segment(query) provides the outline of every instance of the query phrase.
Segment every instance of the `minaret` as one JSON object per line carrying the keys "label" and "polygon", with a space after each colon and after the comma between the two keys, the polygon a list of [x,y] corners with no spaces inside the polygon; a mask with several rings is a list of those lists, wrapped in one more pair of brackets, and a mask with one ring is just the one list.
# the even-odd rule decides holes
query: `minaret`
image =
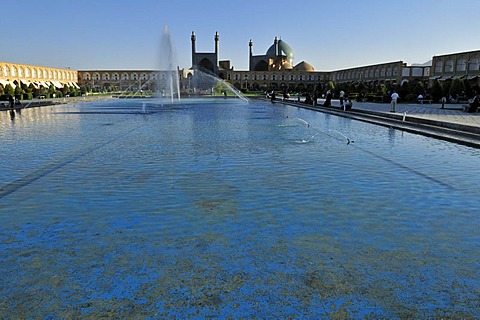
{"label": "minaret", "polygon": [[274,43],[275,53],[275,57],[278,57],[279,53],[279,49],[277,36],[276,38],[275,36]]}
{"label": "minaret", "polygon": [[196,66],[195,65],[196,45],[195,47],[196,37],[194,31],[192,31],[191,39],[192,45],[192,67]]}
{"label": "minaret", "polygon": [[217,31],[214,38],[215,42],[215,58],[214,73],[217,74],[218,74],[219,60],[219,36]]}
{"label": "minaret", "polygon": [[253,49],[253,43],[252,39],[250,39],[249,44],[249,71],[252,71],[252,65]]}

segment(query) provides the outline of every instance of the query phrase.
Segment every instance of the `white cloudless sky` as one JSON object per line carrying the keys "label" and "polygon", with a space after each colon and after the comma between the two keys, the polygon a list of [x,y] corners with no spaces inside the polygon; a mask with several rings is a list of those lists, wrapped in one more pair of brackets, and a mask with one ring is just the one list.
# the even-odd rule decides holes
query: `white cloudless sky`
{"label": "white cloudless sky", "polygon": [[480,29],[480,0],[303,0],[293,1],[277,0],[273,1],[231,0],[135,0],[8,0],[1,3],[0,34],[0,61],[80,70],[85,69],[158,69],[161,37],[164,26],[168,26],[176,49],[179,68],[191,68],[191,32],[195,30],[197,52],[214,52],[214,32],[220,34],[220,60],[229,60],[236,70],[248,70],[249,39],[254,41],[254,55],[263,55],[272,44],[276,35],[292,47],[295,54],[294,65],[304,60],[320,71],[329,71],[358,66],[401,60],[409,64],[426,62],[436,55],[466,51],[480,50],[480,43],[476,35]]}

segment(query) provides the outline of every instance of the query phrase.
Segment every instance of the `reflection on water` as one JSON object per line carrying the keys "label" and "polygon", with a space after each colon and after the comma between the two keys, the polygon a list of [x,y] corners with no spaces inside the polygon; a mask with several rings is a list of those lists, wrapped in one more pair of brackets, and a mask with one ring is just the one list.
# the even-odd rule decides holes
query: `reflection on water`
{"label": "reflection on water", "polygon": [[[146,114],[141,114],[142,101],[116,101],[25,110],[12,121],[8,112],[0,113],[0,260],[0,316],[8,318],[190,317],[403,318],[475,318],[480,316],[478,267],[480,222],[477,171],[480,163],[478,150],[337,117],[277,104],[196,103],[151,107]],[[314,136],[308,143],[296,143]],[[347,145],[345,137],[356,142]]]}

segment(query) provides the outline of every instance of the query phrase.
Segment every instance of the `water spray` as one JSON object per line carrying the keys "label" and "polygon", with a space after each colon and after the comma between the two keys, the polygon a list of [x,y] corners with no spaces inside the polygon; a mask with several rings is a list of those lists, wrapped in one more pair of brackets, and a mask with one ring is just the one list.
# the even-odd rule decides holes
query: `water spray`
{"label": "water spray", "polygon": [[347,136],[340,132],[336,130],[331,129],[328,131],[334,132],[340,135],[346,139],[347,143],[348,146],[350,143],[354,143],[354,141],[349,139]]}

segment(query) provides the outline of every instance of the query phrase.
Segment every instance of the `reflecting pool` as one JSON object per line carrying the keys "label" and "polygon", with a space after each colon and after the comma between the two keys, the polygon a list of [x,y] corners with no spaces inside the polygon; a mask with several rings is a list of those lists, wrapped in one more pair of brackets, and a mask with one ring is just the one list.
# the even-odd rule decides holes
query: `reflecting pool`
{"label": "reflecting pool", "polygon": [[243,317],[270,318],[475,318],[480,317],[480,235],[479,150],[397,130],[276,103],[243,103],[228,99],[198,100],[170,105],[150,100],[128,99],[28,109],[12,114],[0,112],[0,313],[2,318],[169,318]]}

